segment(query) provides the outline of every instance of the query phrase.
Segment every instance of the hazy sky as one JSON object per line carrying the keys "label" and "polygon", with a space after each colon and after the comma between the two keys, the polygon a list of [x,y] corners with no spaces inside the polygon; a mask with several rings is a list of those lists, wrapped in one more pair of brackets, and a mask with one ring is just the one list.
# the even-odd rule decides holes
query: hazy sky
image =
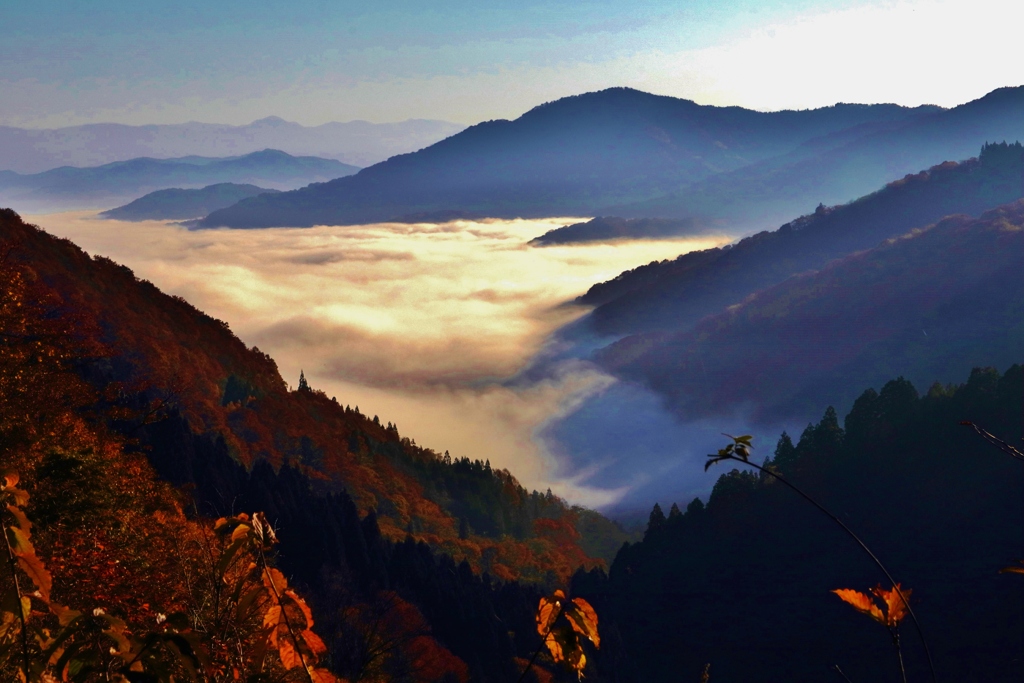
{"label": "hazy sky", "polygon": [[712,104],[737,104],[760,109],[805,108],[841,101],[958,104],[1001,86],[1024,84],[1024,62],[1017,51],[1024,6],[1005,0],[968,0],[889,2],[858,0],[545,0],[440,0],[430,3],[412,0],[292,0],[288,2],[210,0],[4,0],[0,5],[0,95],[0,124],[45,127],[92,122],[168,123],[192,120],[243,124],[272,114],[306,124],[359,118],[379,122],[431,117],[463,123],[517,116],[537,104],[571,94],[622,85]]}

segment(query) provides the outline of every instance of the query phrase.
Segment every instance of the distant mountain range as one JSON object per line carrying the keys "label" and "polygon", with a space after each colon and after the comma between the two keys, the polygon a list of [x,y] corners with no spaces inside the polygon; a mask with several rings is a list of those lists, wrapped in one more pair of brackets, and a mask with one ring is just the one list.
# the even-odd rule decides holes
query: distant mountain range
{"label": "distant mountain range", "polygon": [[127,221],[158,220],[179,220],[200,218],[215,210],[227,207],[243,199],[265,193],[275,193],[279,191],[247,184],[219,183],[198,189],[182,189],[174,188],[156,191],[148,194],[127,204],[101,213],[103,217]]}
{"label": "distant mountain range", "polygon": [[1018,359],[1024,336],[1019,333],[1018,313],[1024,307],[1024,290],[1015,274],[1024,266],[1024,202],[985,212],[978,220],[964,215],[950,217],[930,227],[925,226],[949,214],[980,214],[985,209],[1024,196],[1024,148],[1021,145],[992,145],[983,150],[980,159],[954,165],[952,162],[898,181],[856,202],[818,212],[725,248],[691,253],[672,261],[651,264],[593,288],[580,301],[599,304],[590,322],[604,334],[629,335],[598,353],[597,361],[616,375],[640,381],[667,397],[677,412],[690,418],[724,413],[746,405],[756,420],[774,421],[821,410],[830,401],[847,408],[855,397],[851,392],[900,374],[919,384],[959,377],[976,365],[1007,365]]}
{"label": "distant mountain range", "polygon": [[398,123],[375,124],[363,121],[334,122],[308,128],[276,117],[268,117],[243,126],[200,123],[132,126],[117,124],[93,124],[54,129],[26,129],[0,126],[0,169],[32,174],[62,166],[87,167],[142,157],[174,158],[192,155],[217,156],[239,156],[269,148],[281,150],[293,155],[326,157],[364,168],[395,155],[415,151],[461,131],[465,126],[444,121],[426,120],[409,120]]}
{"label": "distant mountain range", "polygon": [[295,157],[280,151],[269,149],[237,157],[217,158],[192,156],[174,159],[141,158],[86,168],[63,167],[36,174],[23,175],[8,171],[0,172],[0,205],[11,206],[25,212],[33,212],[93,208],[106,208],[132,200],[155,190],[170,188],[198,188],[217,183],[253,184],[279,190],[291,189],[356,173],[358,169],[335,160],[316,157]]}
{"label": "distant mountain range", "polygon": [[[921,120],[941,112],[937,107],[906,108],[893,105],[838,105],[817,110],[764,113],[733,107],[712,107],[624,88],[618,88],[561,99],[535,108],[517,119],[483,122],[418,152],[394,157],[349,178],[273,197],[253,198],[208,216],[204,226],[258,227],[356,223],[389,220],[402,215],[443,211],[462,211],[496,217],[615,214],[603,209],[653,200],[711,177],[794,152],[818,141],[824,146]],[[876,186],[888,178],[883,175],[872,182]]]}
{"label": "distant mountain range", "polygon": [[978,147],[987,142],[1024,140],[1024,86],[998,89],[980,99],[948,110],[888,125],[864,126],[813,140],[788,153],[707,178],[653,200],[608,209],[608,213],[627,216],[698,217],[726,222],[745,232],[769,226],[805,212],[819,203],[832,204],[847,202],[870,192],[885,182],[945,161],[958,161],[976,155]]}

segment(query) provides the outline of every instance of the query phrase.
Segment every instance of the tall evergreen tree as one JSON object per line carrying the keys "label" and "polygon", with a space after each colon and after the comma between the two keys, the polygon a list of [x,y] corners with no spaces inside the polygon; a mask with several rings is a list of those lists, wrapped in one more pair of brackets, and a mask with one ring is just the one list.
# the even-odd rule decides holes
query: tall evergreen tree
{"label": "tall evergreen tree", "polygon": [[666,522],[666,518],[659,504],[656,502],[650,514],[648,526],[645,535],[645,537],[655,531],[664,527]]}

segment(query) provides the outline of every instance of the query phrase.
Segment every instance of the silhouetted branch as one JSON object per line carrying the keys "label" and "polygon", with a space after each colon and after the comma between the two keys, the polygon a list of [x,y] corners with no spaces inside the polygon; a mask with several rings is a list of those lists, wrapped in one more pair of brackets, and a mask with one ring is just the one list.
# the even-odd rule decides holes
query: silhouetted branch
{"label": "silhouetted branch", "polygon": [[751,445],[749,436],[735,437],[724,434],[735,441],[714,455],[709,455],[710,460],[706,463],[705,470],[712,464],[726,460],[733,460],[752,467],[782,483],[805,499],[843,529],[865,552],[882,572],[899,595],[913,621],[926,653],[933,683],[937,683],[937,679],[929,647],[919,622],[906,597],[888,570],[873,552],[840,518],[833,514],[803,491],[773,470],[749,461]]}

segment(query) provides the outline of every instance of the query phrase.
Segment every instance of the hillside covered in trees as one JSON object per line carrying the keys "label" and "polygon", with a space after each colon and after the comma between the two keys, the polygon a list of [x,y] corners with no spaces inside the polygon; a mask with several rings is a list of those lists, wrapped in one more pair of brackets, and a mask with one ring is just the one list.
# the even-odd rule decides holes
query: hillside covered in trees
{"label": "hillside covered in trees", "polygon": [[701,318],[744,300],[750,294],[800,273],[821,268],[834,259],[877,246],[881,242],[935,222],[953,213],[974,216],[1024,196],[1024,148],[1019,144],[985,143],[977,157],[958,163],[948,162],[904,177],[854,201],[833,207],[819,206],[816,212],[793,220],[772,231],[763,231],[724,247],[687,253],[673,260],[656,262],[628,271],[611,280],[595,285],[577,301],[596,307],[588,321],[596,332],[606,335],[623,335],[655,330],[679,330],[691,328]]}
{"label": "hillside covered in trees", "polygon": [[202,536],[216,518],[261,510],[280,533],[280,568],[307,594],[334,673],[351,679],[386,675],[391,680],[507,680],[536,645],[533,612],[540,587],[563,584],[579,566],[599,567],[626,535],[594,512],[570,507],[553,495],[526,491],[509,472],[493,470],[488,463],[447,457],[419,447],[396,430],[303,384],[290,391],[270,357],[241,343],[223,323],[137,279],[128,269],[23,223],[12,210],[0,214],[3,278],[0,433],[4,471],[19,474],[39,556],[46,559],[60,604],[84,613],[99,609],[135,626],[174,609],[189,611],[194,572],[203,570]]}
{"label": "hillside covered in trees", "polygon": [[[923,394],[902,377],[863,392],[843,420],[829,407],[819,422],[808,425],[797,440],[784,433],[775,445],[755,443],[753,461],[765,463],[839,517],[864,540],[906,590],[925,635],[939,681],[1014,681],[1024,676],[1024,577],[999,570],[1019,565],[1024,546],[1024,462],[1015,460],[959,423],[971,419],[1009,443],[1020,444],[1024,370],[1016,364],[1004,372],[976,368],[964,384],[930,386]],[[621,634],[624,659],[598,661],[596,667],[613,668],[616,681],[697,680],[709,661],[712,681],[841,681],[836,664],[850,681],[901,681],[896,652],[887,629],[851,608],[830,591],[843,588],[867,589],[887,580],[866,554],[836,524],[783,484],[748,467],[726,466],[706,505],[699,500],[655,507],[643,541],[621,549],[607,576],[600,571],[576,575],[572,591],[589,599],[603,618],[603,627]],[[909,618],[899,628],[908,680],[931,680],[926,654]]]}
{"label": "hillside covered in trees", "polygon": [[829,401],[847,408],[856,397],[856,382],[880,383],[900,372],[917,384],[952,380],[983,361],[1009,365],[1017,359],[1023,344],[1018,316],[1024,305],[1024,292],[1016,275],[1024,265],[1024,202],[1018,202],[985,213],[977,220],[958,215],[832,263],[821,270],[791,278],[701,321],[690,331],[636,335],[618,342],[599,353],[600,362],[622,376],[643,380],[669,399],[680,414],[690,417],[726,413],[735,406],[746,405],[753,420],[769,421],[810,414]]}

